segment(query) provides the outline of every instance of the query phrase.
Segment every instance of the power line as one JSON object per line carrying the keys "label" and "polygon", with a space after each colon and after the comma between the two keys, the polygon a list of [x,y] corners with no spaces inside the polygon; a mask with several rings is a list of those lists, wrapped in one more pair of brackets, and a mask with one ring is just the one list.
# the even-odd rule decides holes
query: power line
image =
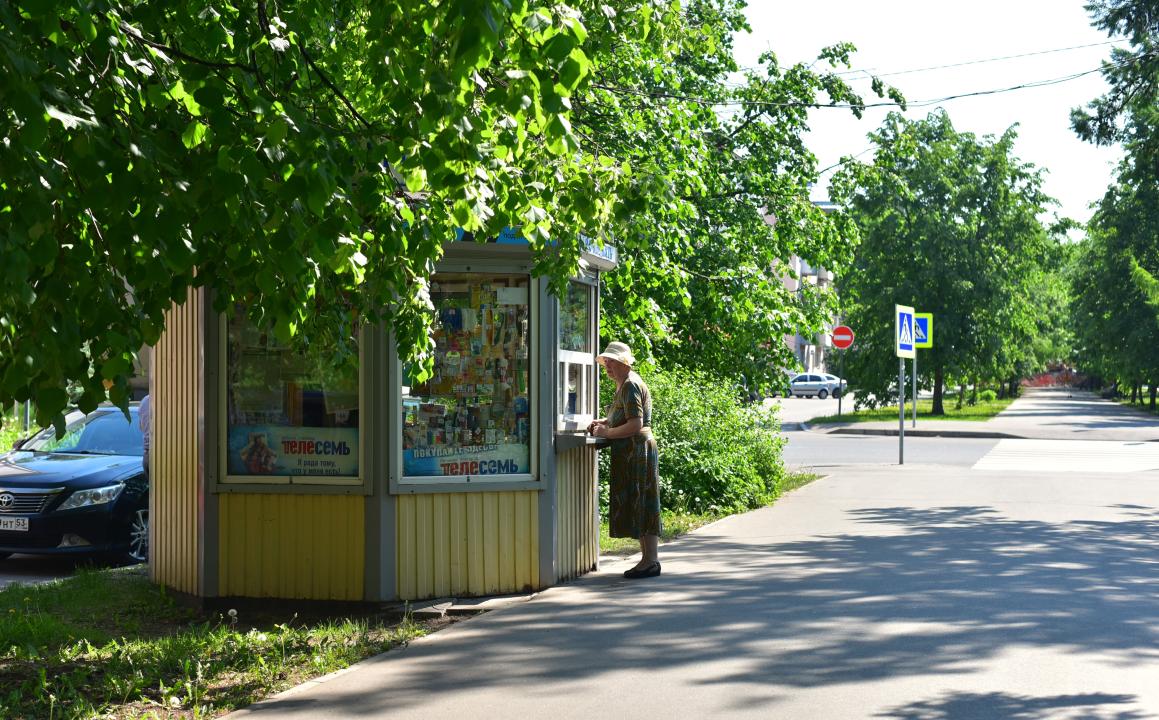
{"label": "power line", "polygon": [[1114,44],[1114,39],[1102,42],[1009,55],[972,60],[948,64],[882,73],[873,73],[863,70],[851,70],[834,73],[838,75],[861,74],[871,74],[877,77],[888,77],[975,65],[1043,55]]}
{"label": "power line", "polygon": [[[775,102],[751,100],[716,100],[664,92],[650,92],[593,83],[592,87],[614,93],[654,99],[669,99],[699,104],[711,107],[729,107],[806,108],[865,109],[881,107],[900,107],[898,103],[891,101],[884,101],[864,104],[836,103],[831,104],[794,102]],[[1049,86],[1069,82],[1094,73],[1100,72],[1105,68],[1101,67],[1060,77],[1045,80],[1029,82],[1007,87],[955,94],[936,98],[906,102],[906,108],[922,108],[957,99],[993,95],[1027,89]],[[1121,63],[1112,67],[1122,66],[1128,63]]]}
{"label": "power line", "polygon": [[[876,73],[871,69],[853,69],[833,72],[837,75],[872,75],[878,77],[888,77],[944,69],[1003,61],[1070,51],[1114,44],[1118,40],[1108,40],[1101,42],[1035,51],[1023,53],[977,59],[947,64],[880,73]],[[738,67],[738,72],[744,72],[762,70],[764,65]]]}

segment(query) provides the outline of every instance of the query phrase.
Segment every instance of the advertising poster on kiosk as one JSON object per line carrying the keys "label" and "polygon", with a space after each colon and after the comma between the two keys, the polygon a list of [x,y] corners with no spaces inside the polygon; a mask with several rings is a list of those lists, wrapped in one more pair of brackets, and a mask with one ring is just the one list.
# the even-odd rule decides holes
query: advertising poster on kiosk
{"label": "advertising poster on kiosk", "polygon": [[229,427],[228,446],[228,472],[233,475],[318,476],[358,476],[358,430],[354,428],[289,427],[272,425],[243,425]]}

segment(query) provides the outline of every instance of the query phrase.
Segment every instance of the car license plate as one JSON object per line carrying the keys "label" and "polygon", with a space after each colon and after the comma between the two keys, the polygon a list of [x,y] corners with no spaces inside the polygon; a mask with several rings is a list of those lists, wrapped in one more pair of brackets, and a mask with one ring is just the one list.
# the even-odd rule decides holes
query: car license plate
{"label": "car license plate", "polygon": [[0,531],[28,531],[29,527],[28,518],[22,517],[0,517]]}

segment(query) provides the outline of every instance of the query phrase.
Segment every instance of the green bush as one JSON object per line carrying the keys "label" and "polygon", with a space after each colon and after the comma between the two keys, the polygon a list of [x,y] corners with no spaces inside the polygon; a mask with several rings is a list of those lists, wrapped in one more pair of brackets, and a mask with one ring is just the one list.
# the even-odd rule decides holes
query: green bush
{"label": "green bush", "polygon": [[[737,396],[732,383],[715,380],[701,373],[654,369],[641,371],[641,375],[651,391],[653,402],[652,428],[659,447],[661,500],[662,507],[680,512],[726,514],[761,507],[773,501],[778,494],[785,474],[781,456],[784,441],[779,436],[779,423],[773,413],[758,405],[743,405]],[[606,509],[610,452],[601,452],[601,504]],[[615,384],[605,378],[601,383],[601,407],[610,407]]]}
{"label": "green bush", "polygon": [[978,402],[994,402],[997,398],[997,392],[991,389],[983,389],[978,394]]}

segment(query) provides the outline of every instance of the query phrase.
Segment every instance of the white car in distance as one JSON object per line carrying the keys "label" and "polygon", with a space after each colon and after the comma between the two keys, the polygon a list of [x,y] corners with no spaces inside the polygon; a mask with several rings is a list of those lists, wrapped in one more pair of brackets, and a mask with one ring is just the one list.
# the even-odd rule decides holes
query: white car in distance
{"label": "white car in distance", "polygon": [[795,376],[790,380],[790,391],[793,396],[801,396],[809,398],[816,396],[820,399],[826,399],[831,395],[838,398],[846,391],[846,382],[840,378],[830,374],[822,373],[803,373]]}

